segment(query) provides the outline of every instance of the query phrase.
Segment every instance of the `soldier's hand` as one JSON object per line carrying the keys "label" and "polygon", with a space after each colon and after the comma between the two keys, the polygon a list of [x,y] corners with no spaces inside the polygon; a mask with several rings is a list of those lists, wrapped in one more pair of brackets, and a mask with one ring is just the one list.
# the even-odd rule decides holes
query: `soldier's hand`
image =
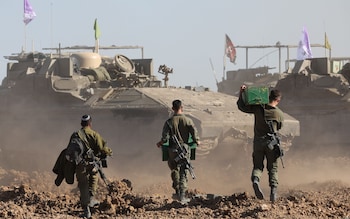
{"label": "soldier's hand", "polygon": [[239,91],[240,95],[241,95],[243,91],[247,88],[246,85],[242,84],[244,85],[241,85],[240,89],[240,93]]}
{"label": "soldier's hand", "polygon": [[156,144],[159,149],[163,144],[163,141],[158,141],[160,142],[156,142],[158,143]]}
{"label": "soldier's hand", "polygon": [[105,154],[108,156],[112,156],[113,154],[112,149],[108,147],[106,147],[105,150]]}

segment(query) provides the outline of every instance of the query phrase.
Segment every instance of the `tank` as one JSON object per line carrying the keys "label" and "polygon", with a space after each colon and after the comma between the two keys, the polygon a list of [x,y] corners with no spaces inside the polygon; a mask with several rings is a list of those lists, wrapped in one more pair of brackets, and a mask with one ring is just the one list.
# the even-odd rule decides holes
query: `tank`
{"label": "tank", "polygon": [[349,57],[321,57],[302,60],[287,60],[286,63],[294,62],[294,67],[283,73],[268,73],[268,67],[263,67],[233,71],[227,71],[226,79],[218,84],[218,91],[224,93],[237,96],[241,84],[246,84],[249,86],[265,86],[271,88],[276,88],[282,91],[283,97],[279,107],[284,111],[300,122],[300,135],[295,138],[293,142],[293,148],[303,149],[307,150],[322,149],[331,153],[340,153],[341,149],[350,145],[350,141],[348,137],[347,124],[350,118],[350,97],[349,88],[350,70]]}
{"label": "tank", "polygon": [[290,73],[281,74],[281,78],[276,84],[276,88],[282,90],[284,94],[283,101],[281,101],[281,108],[300,121],[301,136],[294,141],[299,148],[316,148],[324,150],[330,153],[338,153],[340,149],[349,147],[350,143],[347,128],[350,117],[350,106],[349,79],[350,71],[349,64],[350,58],[345,57],[333,58],[322,57],[296,61],[294,67]]}
{"label": "tank", "polygon": [[[71,133],[80,127],[80,117],[84,114],[91,114],[93,118],[93,125],[103,136],[111,147],[120,156],[128,157],[147,156],[154,151],[155,143],[159,140],[164,122],[171,114],[171,104],[174,99],[182,99],[184,106],[185,114],[192,118],[198,129],[201,140],[201,145],[197,150],[197,156],[206,156],[229,139],[229,145],[238,145],[252,141],[254,120],[251,115],[240,112],[236,105],[237,97],[213,91],[203,87],[190,87],[179,88],[168,86],[163,86],[161,81],[153,74],[153,59],[131,59],[121,54],[106,56],[91,52],[75,52],[64,54],[60,51],[56,54],[32,53],[23,53],[6,57],[9,61],[7,68],[7,75],[4,79],[0,90],[1,144],[2,155],[6,154],[6,165],[10,164],[11,159],[21,162],[15,154],[22,153],[30,155],[37,154],[44,155],[45,159],[54,160],[60,150],[66,146]],[[286,114],[286,125],[282,133],[284,145],[288,149],[294,137],[299,135],[299,121]],[[159,68],[159,73],[166,75],[164,82],[168,81],[168,73],[174,71],[164,65]]]}
{"label": "tank", "polygon": [[258,86],[275,87],[277,82],[281,78],[281,74],[277,74],[269,73],[270,68],[267,65],[262,67],[243,69],[228,71],[226,73],[226,78],[221,81],[217,83],[218,92],[227,94],[232,95],[238,95],[241,84],[245,84],[249,86]]}

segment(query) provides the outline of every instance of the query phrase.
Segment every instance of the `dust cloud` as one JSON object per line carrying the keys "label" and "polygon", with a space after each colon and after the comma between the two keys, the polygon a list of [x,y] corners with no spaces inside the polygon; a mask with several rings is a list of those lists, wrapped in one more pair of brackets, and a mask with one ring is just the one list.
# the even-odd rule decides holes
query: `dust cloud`
{"label": "dust cloud", "polygon": [[[174,203],[170,204],[164,204],[171,196],[173,192],[169,170],[166,162],[162,161],[161,150],[156,147],[156,143],[160,138],[161,132],[166,116],[162,115],[124,117],[115,112],[106,111],[102,112],[92,111],[83,112],[78,110],[67,113],[62,111],[46,111],[42,109],[32,114],[7,116],[1,121],[0,173],[1,197],[8,193],[35,197],[39,193],[42,200],[34,209],[24,210],[17,206],[16,215],[26,215],[22,211],[36,212],[35,208],[40,209],[45,209],[46,198],[52,200],[60,199],[57,204],[66,206],[67,210],[57,209],[57,215],[52,218],[60,218],[60,214],[75,210],[67,215],[78,215],[80,209],[78,205],[79,199],[76,180],[72,186],[63,182],[58,188],[54,183],[56,175],[51,171],[59,154],[67,145],[71,133],[80,128],[80,121],[81,115],[87,113],[92,115],[93,121],[93,128],[101,134],[113,151],[113,156],[108,159],[108,168],[104,169],[105,174],[110,181],[119,184],[125,179],[129,180],[132,184],[132,192],[140,195],[133,198],[147,201],[147,197],[164,197],[157,199],[157,209],[164,209],[161,214],[165,216],[173,213],[170,209],[178,209],[181,214],[189,216],[196,213],[188,208],[181,208]],[[320,198],[319,191],[327,191],[320,200],[324,200],[320,205],[327,209],[327,197],[331,194],[340,194],[348,188],[350,180],[348,173],[350,169],[350,155],[346,145],[325,145],[323,138],[318,139],[309,135],[307,141],[314,144],[300,144],[305,141],[301,136],[295,138],[295,142],[283,157],[285,168],[279,163],[279,194],[287,198],[281,200],[293,198],[298,202],[300,194],[296,191],[315,191],[310,202],[314,203]],[[192,162],[197,179],[188,178],[189,190],[195,194],[210,194],[228,197],[250,203],[251,209],[247,209],[245,214],[266,214],[272,217],[286,214],[283,209],[288,209],[289,204],[282,209],[274,208],[267,213],[260,209],[260,204],[254,198],[250,180],[252,164],[251,156],[252,150],[252,142],[245,139],[239,139],[229,136],[222,141],[216,148],[207,153],[202,153],[199,145],[197,159]],[[226,208],[213,206],[205,207],[206,200],[203,200],[199,212],[206,216],[208,209],[215,209],[222,214],[226,214]],[[261,186],[264,193],[269,195],[268,176],[265,168],[262,178]],[[231,209],[229,213],[232,217],[236,217],[246,204],[243,204]],[[291,208],[300,215],[305,214],[305,206],[311,206],[307,202],[299,208]],[[5,215],[13,214],[12,206],[8,205],[0,214]],[[343,215],[347,214],[346,206],[337,209]],[[105,186],[101,181],[99,191],[106,192]],[[346,198],[333,196],[335,203]],[[153,211],[141,212],[143,216],[153,214]],[[131,207],[125,203],[125,210]],[[304,192],[305,197],[311,194]],[[42,210],[46,216],[48,212]],[[144,204],[144,208],[149,208]]]}
{"label": "dust cloud", "polygon": [[[93,118],[93,128],[102,135],[114,152],[113,157],[108,160],[108,167],[105,171],[106,175],[111,178],[121,179],[125,178],[131,180],[136,191],[142,191],[150,188],[157,189],[157,184],[168,185],[166,191],[153,191],[159,193],[172,193],[170,175],[167,163],[161,160],[161,150],[154,145],[160,138],[162,126],[166,118],[163,114],[147,118],[143,115],[139,117],[123,117],[115,113],[107,112],[83,112],[79,111],[67,113],[59,112],[48,112],[42,109],[36,111],[34,115],[18,115],[14,110],[13,115],[6,115],[1,124],[1,149],[0,153],[1,159],[0,163],[2,168],[30,172],[37,171],[49,173],[53,183],[55,176],[51,170],[59,154],[67,145],[71,133],[80,128],[80,116],[85,113],[90,113]],[[189,179],[189,186],[208,193],[219,194],[228,194],[246,191],[251,193],[250,176],[252,166],[251,155],[251,143],[230,139],[226,139],[207,155],[199,156],[193,162],[197,179]],[[285,168],[279,167],[280,187],[286,188],[316,181],[338,180],[349,182],[348,172],[350,168],[349,155],[347,148],[341,145],[330,145],[324,146],[324,137],[319,139],[323,142],[318,142],[316,138],[310,135],[310,139],[305,142],[313,141],[313,145],[298,145],[298,142],[304,141],[307,137],[303,136],[303,139],[296,139],[297,145],[293,145],[284,158]],[[268,190],[267,175],[266,169],[262,178],[264,190]]]}

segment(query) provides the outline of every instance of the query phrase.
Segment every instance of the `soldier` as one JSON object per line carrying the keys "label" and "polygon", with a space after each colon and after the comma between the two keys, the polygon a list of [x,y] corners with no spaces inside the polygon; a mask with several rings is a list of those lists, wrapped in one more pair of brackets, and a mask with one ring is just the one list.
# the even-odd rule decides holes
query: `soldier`
{"label": "soldier", "polygon": [[[90,218],[91,216],[90,207],[100,204],[95,198],[97,187],[98,177],[96,167],[95,169],[93,165],[89,165],[89,158],[86,158],[84,162],[80,162],[76,167],[76,175],[80,192],[80,199],[81,205],[84,210],[84,217]],[[112,155],[112,150],[106,146],[106,141],[104,141],[100,134],[93,130],[92,129],[92,119],[90,115],[83,115],[81,119],[81,128],[78,133],[80,138],[82,139],[85,144],[87,148],[92,150],[95,157],[102,159]]]}
{"label": "soldier", "polygon": [[[163,144],[169,141],[168,154],[169,158],[168,161],[168,165],[171,171],[172,185],[175,191],[176,198],[180,200],[182,203],[186,203],[190,200],[185,196],[187,189],[187,170],[185,165],[176,163],[175,159],[178,155],[175,149],[176,145],[174,141],[169,140],[171,134],[175,134],[181,144],[183,144],[189,152],[189,149],[187,144],[191,135],[194,143],[198,145],[200,144],[198,135],[197,130],[192,120],[183,114],[183,106],[181,100],[174,100],[172,103],[173,116],[166,121],[163,127],[162,135],[161,139],[157,144],[158,147],[162,147]],[[174,133],[170,133],[172,129]],[[189,154],[186,155],[189,156]]]}
{"label": "soldier", "polygon": [[272,133],[269,126],[267,122],[272,121],[273,126],[273,130],[277,131],[277,130],[281,129],[283,121],[283,113],[277,106],[281,99],[282,95],[279,90],[271,90],[269,97],[269,103],[261,105],[245,105],[245,104],[242,98],[242,94],[246,87],[245,85],[241,85],[239,98],[237,102],[238,108],[243,112],[247,113],[254,114],[255,120],[254,131],[253,154],[253,168],[251,178],[255,194],[258,199],[265,199],[261,189],[259,185],[260,178],[262,174],[264,166],[264,162],[265,156],[267,161],[267,167],[269,178],[269,185],[271,189],[270,194],[270,201],[275,202],[277,195],[278,177],[277,173],[278,167],[277,158],[274,150],[269,149],[269,138],[268,133]]}

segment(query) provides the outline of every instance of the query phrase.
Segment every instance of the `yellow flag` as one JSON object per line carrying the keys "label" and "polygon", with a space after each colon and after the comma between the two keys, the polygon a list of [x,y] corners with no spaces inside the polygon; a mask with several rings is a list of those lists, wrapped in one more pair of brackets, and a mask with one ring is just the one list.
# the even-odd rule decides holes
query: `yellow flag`
{"label": "yellow flag", "polygon": [[100,30],[97,23],[97,19],[96,18],[94,24],[95,36],[95,40],[97,40],[100,36],[101,35]]}
{"label": "yellow flag", "polygon": [[327,34],[325,32],[325,43],[324,44],[325,48],[330,50],[331,48],[331,46],[328,40]]}

